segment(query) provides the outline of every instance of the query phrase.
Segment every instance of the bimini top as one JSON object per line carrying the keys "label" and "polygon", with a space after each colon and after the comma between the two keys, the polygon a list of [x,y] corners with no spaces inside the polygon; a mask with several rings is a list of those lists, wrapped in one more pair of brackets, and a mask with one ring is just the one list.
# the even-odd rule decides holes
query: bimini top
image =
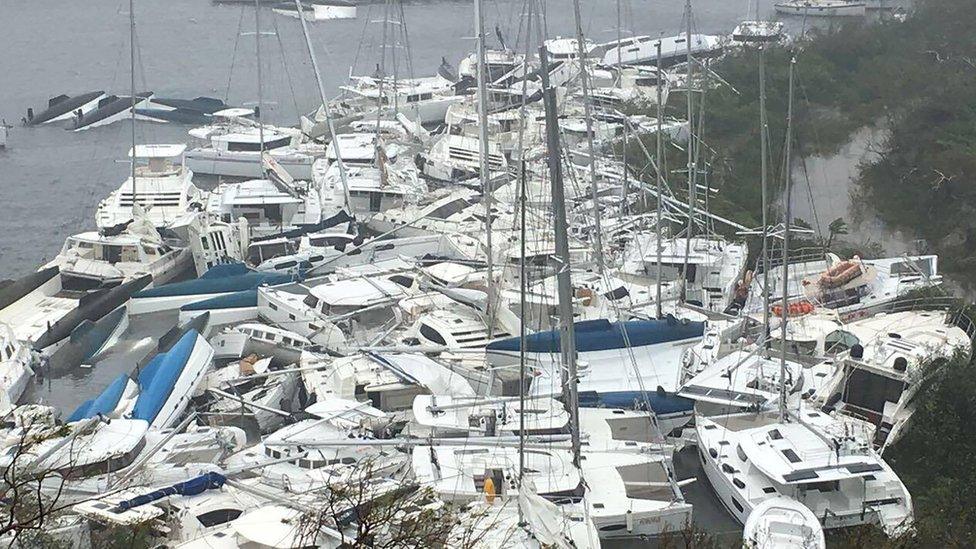
{"label": "bimini top", "polygon": [[151,360],[139,374],[138,379],[140,393],[131,413],[131,418],[145,420],[151,424],[155,419],[168,399],[188,360],[196,344],[199,335],[196,330],[189,330],[169,351],[159,354]]}
{"label": "bimini top", "polygon": [[[683,321],[669,315],[663,319],[651,320],[640,320],[612,323],[605,319],[578,322],[574,323],[576,348],[577,352],[598,351],[638,347],[702,337],[704,332],[704,322]],[[558,353],[560,349],[560,330],[550,330],[531,334],[526,337],[527,352],[542,353]],[[493,342],[487,345],[487,351],[520,351],[520,337],[512,337]]]}

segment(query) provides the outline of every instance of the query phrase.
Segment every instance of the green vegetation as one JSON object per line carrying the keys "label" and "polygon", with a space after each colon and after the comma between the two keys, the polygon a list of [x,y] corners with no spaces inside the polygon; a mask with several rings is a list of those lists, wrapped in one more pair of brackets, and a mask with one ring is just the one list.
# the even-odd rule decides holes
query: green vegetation
{"label": "green vegetation", "polygon": [[[887,224],[926,240],[930,248],[940,255],[941,269],[959,282],[976,285],[976,93],[976,11],[971,0],[917,0],[915,12],[905,22],[889,21],[873,24],[849,24],[828,31],[812,32],[793,46],[777,45],[765,50],[771,198],[774,202],[781,193],[789,60],[796,48],[793,158],[834,153],[859,129],[869,125],[886,129],[888,135],[873,161],[860,167],[856,191],[862,204],[868,204]],[[976,423],[976,363],[963,356],[928,366],[911,427],[886,456],[913,494],[916,514],[915,529],[892,541],[872,527],[830,535],[831,547],[972,547],[976,540],[976,440],[971,429]],[[722,191],[711,200],[710,210],[751,227],[761,224],[758,50],[745,48],[713,64],[711,69],[728,83],[708,92],[705,99],[704,159],[710,166],[709,185]],[[848,229],[844,220],[834,220],[815,243],[839,248]],[[665,160],[672,170],[685,165],[684,152],[672,149]],[[672,188],[681,196],[684,176],[672,174]],[[674,97],[671,114],[682,116],[681,98]],[[802,183],[796,176],[793,183],[803,192]]]}
{"label": "green vegetation", "polygon": [[[765,53],[768,121],[770,130],[769,161],[770,198],[775,202],[781,191],[790,58],[796,52],[793,159],[815,154],[828,155],[837,152],[858,129],[868,126],[884,128],[889,133],[873,162],[862,166],[856,188],[857,203],[867,205],[890,226],[922,239],[942,258],[942,269],[953,278],[968,285],[976,285],[976,207],[976,101],[976,32],[976,13],[970,0],[917,0],[915,12],[904,22],[851,23],[823,31],[812,30],[794,44],[767,47]],[[759,226],[761,217],[758,50],[751,48],[735,52],[709,67],[727,83],[707,92],[703,136],[707,146],[700,163],[709,163],[708,185],[721,191],[709,201],[711,211],[751,227]],[[684,153],[670,146],[666,163],[671,169],[672,186],[679,196],[684,195]],[[844,232],[828,233],[826,226],[817,240],[837,245]],[[683,98],[675,95],[669,107],[670,114],[684,116]],[[804,178],[794,176],[794,192],[806,192]],[[634,148],[629,158],[641,159],[639,149]]]}

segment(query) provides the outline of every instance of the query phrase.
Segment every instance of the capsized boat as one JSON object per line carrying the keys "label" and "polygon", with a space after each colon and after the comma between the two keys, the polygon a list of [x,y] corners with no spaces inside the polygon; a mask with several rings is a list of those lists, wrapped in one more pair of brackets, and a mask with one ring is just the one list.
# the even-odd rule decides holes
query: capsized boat
{"label": "capsized boat", "polygon": [[83,116],[98,106],[99,102],[105,95],[103,91],[93,91],[74,96],[62,95],[49,99],[47,109],[35,114],[32,108],[28,108],[27,114],[23,121],[24,125],[31,126],[66,120]]}

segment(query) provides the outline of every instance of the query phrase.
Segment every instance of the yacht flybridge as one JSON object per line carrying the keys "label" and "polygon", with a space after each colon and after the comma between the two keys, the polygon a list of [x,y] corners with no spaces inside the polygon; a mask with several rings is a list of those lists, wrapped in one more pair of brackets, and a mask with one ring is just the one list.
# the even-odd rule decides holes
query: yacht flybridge
{"label": "yacht flybridge", "polygon": [[183,165],[182,156],[187,147],[182,144],[172,145],[138,145],[129,152],[130,159],[138,164],[135,170],[136,180],[128,179],[107,198],[99,203],[96,213],[96,226],[101,229],[117,226],[133,219],[133,205],[138,204],[148,219],[158,228],[165,227],[187,212],[193,204],[203,205],[206,195],[192,183],[193,173]]}

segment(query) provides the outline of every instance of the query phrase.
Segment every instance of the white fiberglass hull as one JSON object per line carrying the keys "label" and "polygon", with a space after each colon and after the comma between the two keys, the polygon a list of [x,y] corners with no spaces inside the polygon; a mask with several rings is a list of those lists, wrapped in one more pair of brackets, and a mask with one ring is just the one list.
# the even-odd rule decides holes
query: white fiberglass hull
{"label": "white fiberglass hull", "polygon": [[[185,166],[195,173],[230,177],[253,178],[260,178],[264,176],[258,153],[217,151],[209,148],[199,148],[188,151],[185,155]],[[275,161],[294,178],[300,180],[312,180],[312,165],[316,157],[308,155],[274,155]]]}
{"label": "white fiberglass hull", "polygon": [[214,355],[214,350],[201,335],[197,335],[195,343],[179,377],[173,387],[166,401],[150,425],[150,429],[163,429],[172,426],[179,418],[189,403],[188,395],[191,395],[203,379],[206,372],[210,366]]}
{"label": "white fiberglass hull", "polygon": [[222,292],[224,293],[202,294],[195,294],[155,297],[133,297],[127,304],[128,313],[131,315],[139,315],[167,311],[177,310],[186,305],[209,299],[227,295],[235,292]]}
{"label": "white fiberglass hull", "polygon": [[0,364],[0,414],[5,414],[14,407],[25,391],[34,373],[30,366],[17,361],[9,361]]}
{"label": "white fiberglass hull", "polygon": [[823,17],[861,17],[865,15],[866,11],[866,7],[864,3],[820,3],[816,2],[804,3],[798,3],[789,2],[774,5],[777,12],[789,15]]}
{"label": "white fiberglass hull", "polygon": [[258,317],[258,307],[237,307],[235,308],[227,308],[204,310],[181,311],[179,315],[179,321],[182,323],[187,322],[204,313],[209,313],[208,328],[212,330],[227,325],[256,320]]}

